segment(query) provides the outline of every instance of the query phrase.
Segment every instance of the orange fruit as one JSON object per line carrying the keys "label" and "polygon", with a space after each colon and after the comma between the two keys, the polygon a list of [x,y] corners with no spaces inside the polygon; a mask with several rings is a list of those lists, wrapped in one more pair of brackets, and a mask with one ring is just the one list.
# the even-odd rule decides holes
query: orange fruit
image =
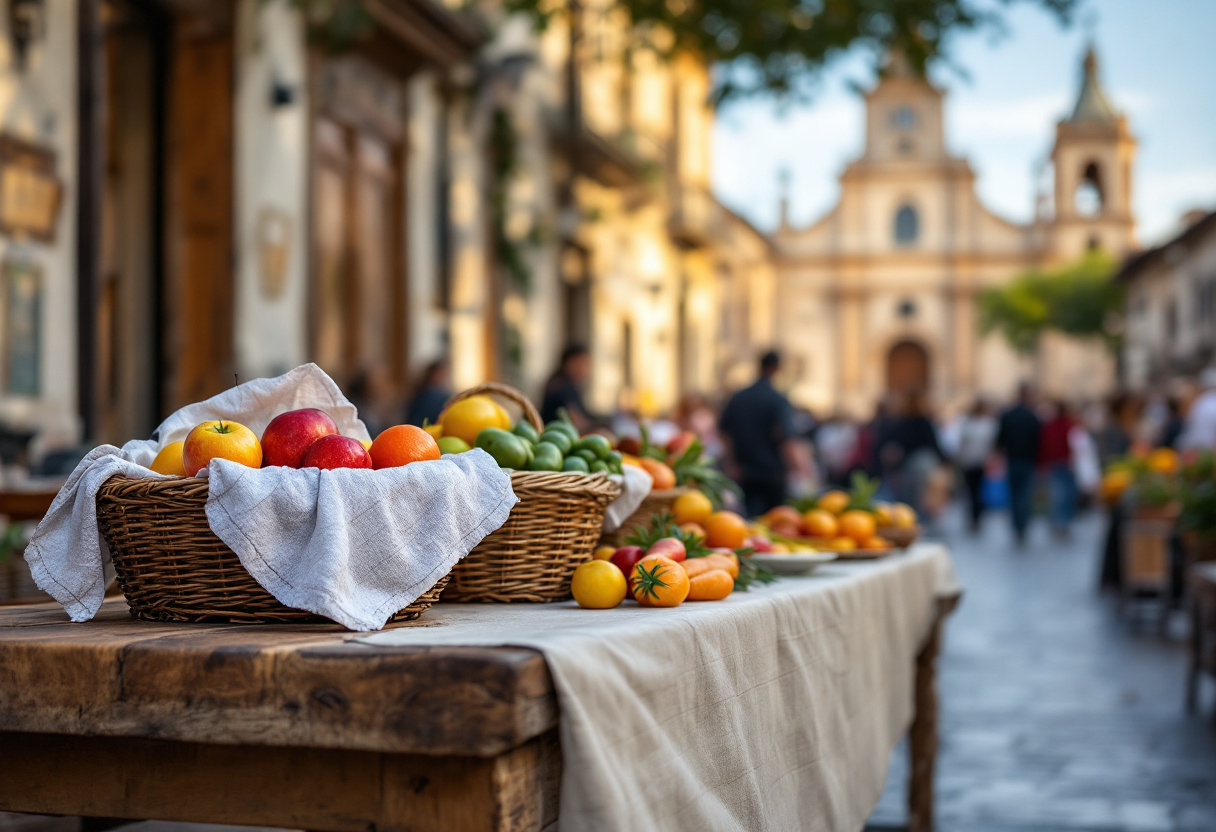
{"label": "orange fruit", "polygon": [[584,563],[577,567],[572,577],[571,592],[579,606],[588,609],[610,609],[619,605],[626,595],[627,587],[623,574],[616,566],[605,560],[596,559]]}
{"label": "orange fruit", "polygon": [[688,574],[677,562],[661,555],[651,555],[641,559],[634,567],[631,573],[629,584],[634,597],[641,606],[666,607],[678,606],[688,597],[690,586]]}
{"label": "orange fruit", "polygon": [[839,518],[839,536],[850,538],[859,543],[875,536],[877,526],[874,516],[868,512],[857,510],[851,510],[843,513]]}
{"label": "orange fruit", "polygon": [[1101,483],[1101,494],[1104,500],[1109,503],[1117,501],[1133,482],[1132,472],[1127,469],[1122,468],[1109,470],[1103,477]]}
{"label": "orange fruit", "polygon": [[194,476],[214,459],[223,459],[260,469],[262,461],[262,450],[258,438],[248,427],[232,421],[221,420],[203,422],[190,431],[183,443],[183,467],[186,476]]}
{"label": "orange fruit", "polygon": [[512,427],[510,418],[506,411],[491,398],[485,395],[475,395],[452,404],[441,414],[439,423],[443,436],[456,436],[473,446],[478,434],[485,428],[494,427],[509,431]]}
{"label": "orange fruit", "polygon": [[374,468],[379,469],[403,466],[414,462],[439,459],[441,454],[437,443],[433,436],[423,428],[410,425],[399,425],[385,429],[373,442],[369,450]]}
{"label": "orange fruit", "polygon": [[817,507],[833,514],[841,514],[847,508],[850,498],[848,494],[839,490],[831,490],[822,495],[817,502]]}
{"label": "orange fruit", "polygon": [[706,531],[704,527],[697,523],[685,523],[680,525],[681,531],[692,535],[697,539],[703,541],[706,536]]}
{"label": "orange fruit", "polygon": [[183,450],[184,440],[170,443],[160,450],[150,466],[150,470],[160,474],[175,476],[186,476],[183,458]]}
{"label": "orange fruit", "polygon": [[892,511],[893,507],[888,503],[876,503],[874,509],[874,514],[876,522],[879,528],[886,527],[893,525],[893,516]]}
{"label": "orange fruit", "polygon": [[854,539],[847,537],[838,537],[827,541],[824,545],[828,550],[843,551],[852,551],[858,548],[857,543]]}
{"label": "orange fruit", "polygon": [[735,549],[741,547],[748,534],[747,523],[738,514],[728,511],[720,511],[710,515],[704,525],[706,533],[705,545],[711,548],[722,548]]}
{"label": "orange fruit", "polygon": [[659,491],[668,490],[676,487],[676,479],[674,471],[664,463],[650,458],[640,458],[640,466],[651,475],[653,483],[652,490]]}
{"label": "orange fruit", "polygon": [[607,545],[597,546],[593,553],[593,559],[598,560],[610,560],[616,550],[615,547]]}
{"label": "orange fruit", "polygon": [[709,498],[700,491],[692,490],[678,497],[674,503],[672,509],[675,521],[679,526],[688,523],[703,524],[713,512],[713,505]]}
{"label": "orange fruit", "polygon": [[891,525],[901,529],[913,529],[917,524],[917,514],[911,507],[903,503],[896,503],[891,508]]}
{"label": "orange fruit", "polygon": [[883,551],[891,549],[891,543],[880,536],[873,536],[861,542],[859,548],[869,550],[877,550]]}
{"label": "orange fruit", "polygon": [[811,537],[824,538],[831,538],[836,536],[838,532],[838,522],[836,516],[821,508],[808,510],[801,520],[801,527],[804,534]]}
{"label": "orange fruit", "polygon": [[770,527],[774,527],[780,524],[801,524],[802,516],[794,507],[787,505],[782,505],[769,510],[763,517],[764,522]]}

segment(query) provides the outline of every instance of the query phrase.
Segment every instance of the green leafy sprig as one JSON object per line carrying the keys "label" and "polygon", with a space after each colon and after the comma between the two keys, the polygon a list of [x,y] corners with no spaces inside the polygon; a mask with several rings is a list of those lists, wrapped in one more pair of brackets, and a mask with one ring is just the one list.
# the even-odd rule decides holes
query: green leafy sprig
{"label": "green leafy sprig", "polygon": [[[624,540],[627,545],[636,545],[646,551],[658,540],[669,537],[678,539],[684,544],[687,558],[703,557],[715,553],[704,544],[702,539],[693,533],[677,526],[672,515],[668,513],[661,513],[654,516],[646,527],[637,529]],[[739,591],[746,591],[756,584],[768,584],[777,580],[777,576],[767,567],[752,561],[751,556],[755,550],[748,547],[733,550],[739,562],[739,575],[735,580],[734,590]]]}

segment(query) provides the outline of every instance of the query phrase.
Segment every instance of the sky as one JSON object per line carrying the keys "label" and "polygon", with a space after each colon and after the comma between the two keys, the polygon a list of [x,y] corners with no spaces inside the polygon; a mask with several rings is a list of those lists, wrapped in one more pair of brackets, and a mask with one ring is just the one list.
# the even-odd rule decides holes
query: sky
{"label": "sky", "polygon": [[[1006,33],[997,39],[985,31],[958,35],[951,53],[968,77],[940,65],[930,75],[948,91],[945,108],[947,146],[952,152],[967,157],[976,171],[979,196],[988,208],[1013,221],[1029,222],[1033,211],[1034,171],[1049,156],[1056,122],[1070,111],[1078,92],[1082,55],[1091,30],[1098,50],[1101,78],[1108,96],[1126,115],[1139,145],[1133,181],[1133,199],[1142,244],[1154,245],[1178,232],[1181,213],[1196,207],[1216,208],[1216,0],[1087,0],[1072,27],[1064,30],[1052,15],[1033,4],[1014,4],[1007,16]],[[833,207],[839,192],[837,178],[844,165],[860,153],[864,140],[864,104],[850,84],[872,85],[874,78],[869,54],[857,50],[828,68],[809,102],[782,105],[761,99],[726,104],[719,112],[715,132],[713,187],[720,200],[764,230],[777,225],[780,171],[789,170],[792,225],[808,224]]]}

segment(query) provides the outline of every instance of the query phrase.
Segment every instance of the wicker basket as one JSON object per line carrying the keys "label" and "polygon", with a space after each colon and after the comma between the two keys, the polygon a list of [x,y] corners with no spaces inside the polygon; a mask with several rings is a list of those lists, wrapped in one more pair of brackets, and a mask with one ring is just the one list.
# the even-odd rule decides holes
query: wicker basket
{"label": "wicker basket", "polygon": [[[138,479],[116,476],[104,483],[97,493],[97,515],[101,531],[108,545],[120,585],[135,618],[160,621],[187,622],[276,623],[322,622],[328,619],[309,612],[284,606],[254,580],[235,554],[211,530],[205,512],[209,481],[200,478]],[[434,603],[447,581],[446,575],[414,602],[390,618],[390,623],[417,619]]]}
{"label": "wicker basket", "polygon": [[[603,474],[512,471],[512,488],[519,499],[505,524],[485,538],[451,572],[450,581],[440,600],[447,602],[553,602],[569,598],[572,573],[579,564],[587,560],[601,534],[605,509],[620,494],[621,486]],[[449,404],[474,395],[493,394],[517,404],[530,423],[539,430],[544,426],[535,408],[517,389],[490,382],[455,395]]]}
{"label": "wicker basket", "polygon": [[623,545],[625,539],[635,531],[648,527],[655,516],[665,513],[671,514],[677,498],[691,490],[683,486],[670,489],[650,492],[643,500],[636,511],[628,517],[617,531],[603,536],[602,542],[607,545],[618,546]]}

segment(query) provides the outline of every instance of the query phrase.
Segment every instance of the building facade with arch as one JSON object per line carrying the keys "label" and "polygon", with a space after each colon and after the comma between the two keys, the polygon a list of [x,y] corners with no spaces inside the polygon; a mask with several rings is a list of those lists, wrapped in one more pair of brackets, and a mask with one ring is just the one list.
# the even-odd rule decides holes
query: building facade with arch
{"label": "building facade with arch", "polygon": [[1115,363],[1103,346],[1054,336],[1044,337],[1033,356],[1019,356],[998,336],[982,336],[977,325],[977,297],[986,288],[1006,282],[1028,267],[1054,268],[1097,246],[1119,259],[1135,247],[1135,221],[1131,209],[1131,185],[1135,144],[1125,117],[1115,109],[1100,85],[1097,58],[1091,47],[1083,60],[1080,91],[1071,113],[1057,125],[1053,152],[1054,191],[1039,198],[1034,220],[1024,225],[1001,218],[983,206],[975,190],[975,174],[967,160],[948,151],[943,118],[944,91],[909,71],[901,60],[893,59],[876,85],[866,93],[866,138],[864,150],[840,175],[840,200],[827,214],[804,228],[790,227],[784,205],[780,227],[773,236],[778,262],[778,337],[790,367],[793,398],[811,407],[863,415],[889,393],[925,392],[936,405],[959,405],[979,395],[1006,400],[1020,381],[1029,380],[1049,395],[1073,400],[1099,397],[1115,384]]}

